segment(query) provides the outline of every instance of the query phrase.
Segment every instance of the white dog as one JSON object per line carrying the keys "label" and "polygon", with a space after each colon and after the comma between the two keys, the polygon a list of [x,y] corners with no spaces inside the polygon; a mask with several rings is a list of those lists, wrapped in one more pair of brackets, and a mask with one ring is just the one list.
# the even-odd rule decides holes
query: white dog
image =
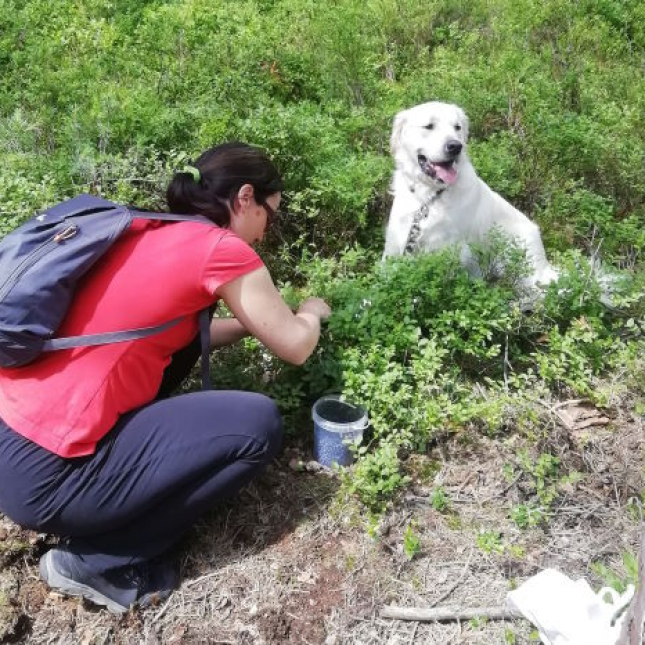
{"label": "white dog", "polygon": [[546,284],[558,278],[557,272],[547,261],[538,226],[487,186],[477,175],[467,156],[468,120],[462,109],[454,105],[437,102],[428,102],[398,113],[395,118],[391,140],[391,151],[396,163],[392,186],[394,199],[388,223],[383,258],[418,251],[434,251],[451,244],[461,244],[461,259],[466,266],[472,269],[474,261],[468,247],[469,243],[482,242],[494,226],[514,239],[525,248],[531,273],[524,283],[528,288]]}

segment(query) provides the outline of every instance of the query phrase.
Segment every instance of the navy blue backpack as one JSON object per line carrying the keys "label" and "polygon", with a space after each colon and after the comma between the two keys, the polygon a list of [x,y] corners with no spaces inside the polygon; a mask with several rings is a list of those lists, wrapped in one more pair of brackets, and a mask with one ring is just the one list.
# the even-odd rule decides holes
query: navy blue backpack
{"label": "navy blue backpack", "polygon": [[[178,323],[182,318],[177,318],[155,326],[64,338],[55,338],[56,333],[72,301],[78,281],[105,253],[136,218],[173,221],[198,221],[212,225],[207,218],[196,216],[141,212],[89,195],[81,195],[57,205],[34,217],[0,240],[0,367],[7,368],[22,366],[34,361],[44,352],[75,347],[91,346],[137,339],[163,331]],[[210,312],[206,309],[199,313],[202,348],[202,381],[205,388],[209,387],[208,368]]]}

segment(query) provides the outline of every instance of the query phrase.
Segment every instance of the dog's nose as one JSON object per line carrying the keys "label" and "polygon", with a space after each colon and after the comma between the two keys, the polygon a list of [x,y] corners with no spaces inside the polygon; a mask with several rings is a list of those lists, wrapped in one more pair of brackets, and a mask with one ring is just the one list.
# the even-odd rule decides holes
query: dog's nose
{"label": "dog's nose", "polygon": [[448,155],[453,158],[457,157],[460,153],[464,145],[460,141],[453,139],[446,142],[445,146],[445,150]]}

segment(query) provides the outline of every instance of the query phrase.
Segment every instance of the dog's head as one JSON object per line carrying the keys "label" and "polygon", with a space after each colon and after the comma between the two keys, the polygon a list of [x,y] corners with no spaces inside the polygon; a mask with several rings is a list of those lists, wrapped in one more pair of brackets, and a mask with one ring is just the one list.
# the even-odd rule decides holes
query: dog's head
{"label": "dog's head", "polygon": [[391,152],[396,161],[397,167],[402,170],[414,180],[440,188],[453,184],[457,179],[461,163],[466,158],[465,151],[468,135],[468,120],[463,110],[455,105],[438,102],[428,102],[400,112],[395,116],[390,145]]}

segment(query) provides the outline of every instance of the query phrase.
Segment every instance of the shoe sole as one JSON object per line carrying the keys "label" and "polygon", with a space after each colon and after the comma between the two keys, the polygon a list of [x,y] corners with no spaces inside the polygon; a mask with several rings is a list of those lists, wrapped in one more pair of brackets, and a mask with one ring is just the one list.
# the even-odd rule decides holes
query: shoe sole
{"label": "shoe sole", "polygon": [[53,589],[66,595],[85,598],[98,605],[106,607],[111,613],[118,614],[122,614],[128,611],[130,607],[125,607],[90,587],[77,582],[60,574],[53,565],[52,558],[53,549],[41,557],[39,566],[41,578]]}

